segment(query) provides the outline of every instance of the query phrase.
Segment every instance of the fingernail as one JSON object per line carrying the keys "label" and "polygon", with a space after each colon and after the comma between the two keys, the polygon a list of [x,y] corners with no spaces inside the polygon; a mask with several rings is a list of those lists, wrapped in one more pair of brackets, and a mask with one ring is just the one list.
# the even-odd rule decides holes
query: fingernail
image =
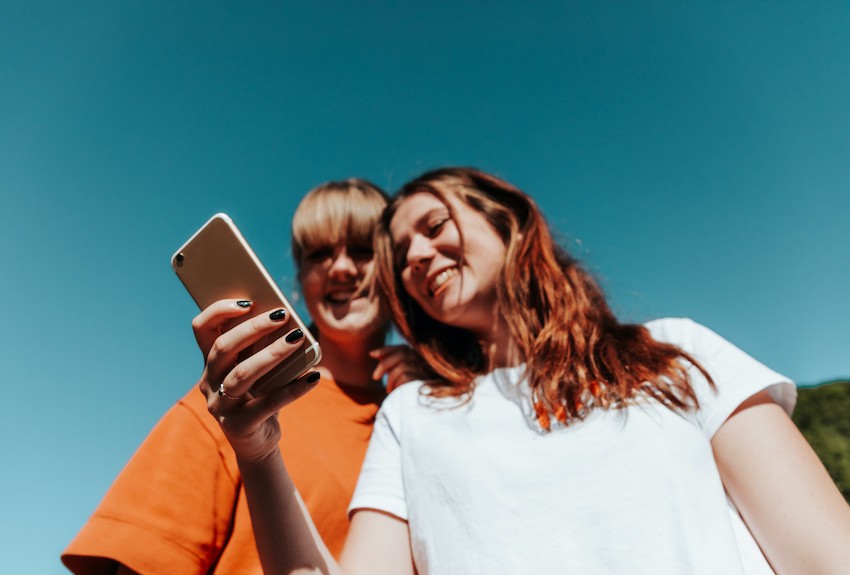
{"label": "fingernail", "polygon": [[280,309],[273,312],[269,315],[270,319],[274,321],[279,321],[285,318],[286,316],[286,310],[284,309]]}
{"label": "fingernail", "polygon": [[321,376],[319,372],[312,372],[307,376],[306,381],[311,384],[317,382],[320,378]]}
{"label": "fingernail", "polygon": [[243,308],[247,308],[251,306],[252,305],[252,301],[248,300],[240,300],[236,301],[236,306]]}
{"label": "fingernail", "polygon": [[295,343],[303,338],[303,333],[300,329],[296,329],[289,333],[285,337],[286,342],[291,343]]}

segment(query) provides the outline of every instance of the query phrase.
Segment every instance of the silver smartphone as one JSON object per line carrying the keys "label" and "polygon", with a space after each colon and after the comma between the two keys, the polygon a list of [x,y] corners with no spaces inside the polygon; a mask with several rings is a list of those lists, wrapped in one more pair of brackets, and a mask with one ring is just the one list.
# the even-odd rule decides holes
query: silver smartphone
{"label": "silver smartphone", "polygon": [[240,354],[240,359],[249,356],[296,327],[302,330],[304,338],[298,350],[284,360],[255,384],[255,388],[264,386],[273,379],[288,383],[296,379],[318,363],[322,359],[320,346],[270,275],[229,216],[220,212],[213,216],[178,249],[171,258],[172,267],[201,310],[221,299],[247,299],[252,301],[252,312],[228,324],[228,329],[257,314],[285,308],[289,319],[282,328]]}

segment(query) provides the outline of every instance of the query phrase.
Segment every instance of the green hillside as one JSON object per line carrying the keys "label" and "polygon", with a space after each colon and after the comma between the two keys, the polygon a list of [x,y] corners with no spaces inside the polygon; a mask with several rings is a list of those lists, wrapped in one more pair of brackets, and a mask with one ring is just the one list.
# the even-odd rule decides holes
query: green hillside
{"label": "green hillside", "polygon": [[809,388],[799,388],[798,392],[799,396],[793,419],[821,459],[845,498],[850,502],[850,381],[836,381]]}

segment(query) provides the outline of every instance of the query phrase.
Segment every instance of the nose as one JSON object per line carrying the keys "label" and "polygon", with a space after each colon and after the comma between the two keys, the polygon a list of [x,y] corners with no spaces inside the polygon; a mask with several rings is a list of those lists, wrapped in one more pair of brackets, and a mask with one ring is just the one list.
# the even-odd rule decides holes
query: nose
{"label": "nose", "polygon": [[331,277],[348,277],[357,275],[357,268],[354,261],[345,248],[342,248],[334,255],[328,272]]}
{"label": "nose", "polygon": [[432,259],[435,254],[435,250],[430,241],[424,235],[418,234],[412,238],[406,254],[408,266],[418,271],[422,269],[426,263]]}

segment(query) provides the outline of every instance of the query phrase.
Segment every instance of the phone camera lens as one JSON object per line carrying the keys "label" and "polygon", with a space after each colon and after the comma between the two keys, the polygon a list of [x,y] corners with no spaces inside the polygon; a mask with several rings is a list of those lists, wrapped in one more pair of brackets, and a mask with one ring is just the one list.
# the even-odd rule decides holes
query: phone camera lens
{"label": "phone camera lens", "polygon": [[182,265],[184,261],[184,256],[182,253],[178,253],[175,257],[175,261],[178,266],[182,266]]}

